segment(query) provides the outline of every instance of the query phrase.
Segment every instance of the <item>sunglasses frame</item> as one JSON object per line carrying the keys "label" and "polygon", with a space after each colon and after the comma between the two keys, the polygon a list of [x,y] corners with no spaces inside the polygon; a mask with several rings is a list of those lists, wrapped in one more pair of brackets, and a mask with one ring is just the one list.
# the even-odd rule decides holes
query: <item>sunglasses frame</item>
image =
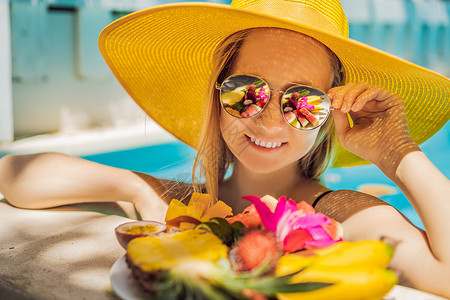
{"label": "sunglasses frame", "polygon": [[[273,91],[281,93],[283,95],[280,99],[280,110],[283,115],[283,119],[292,127],[298,130],[303,130],[307,131],[309,130],[313,130],[322,126],[326,122],[330,115],[332,110],[335,110],[331,106],[331,102],[326,93],[320,89],[311,86],[305,85],[296,84],[291,86],[284,90],[271,89],[269,85],[265,79],[258,76],[247,74],[234,74],[227,77],[223,80],[222,85],[216,82],[215,87],[219,92],[220,102],[223,109],[230,115],[236,118],[241,119],[249,119],[254,117],[260,114],[266,107],[271,99],[271,92]],[[268,88],[269,93],[267,102],[261,110],[255,114],[251,116],[243,117],[239,117],[230,113],[229,111],[225,109],[224,104],[222,100],[222,91],[223,85],[226,81],[235,76],[245,76],[252,77],[263,82]],[[292,88],[305,88],[308,90],[314,90],[318,92],[323,101],[327,100],[330,104],[328,108],[326,115],[318,125],[309,127],[302,126],[298,127],[295,126],[288,121],[285,116],[285,112],[283,110],[283,104],[281,104],[284,95]]]}

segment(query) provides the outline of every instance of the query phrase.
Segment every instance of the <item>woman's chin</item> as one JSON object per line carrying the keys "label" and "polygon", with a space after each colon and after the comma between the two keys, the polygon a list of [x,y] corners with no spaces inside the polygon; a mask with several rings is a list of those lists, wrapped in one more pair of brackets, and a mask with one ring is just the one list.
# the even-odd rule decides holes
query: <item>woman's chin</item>
{"label": "woman's chin", "polygon": [[293,164],[297,165],[297,161],[287,163],[287,161],[282,159],[258,159],[254,157],[241,157],[239,160],[241,164],[245,166],[245,168],[254,173],[258,174],[265,175],[277,172]]}

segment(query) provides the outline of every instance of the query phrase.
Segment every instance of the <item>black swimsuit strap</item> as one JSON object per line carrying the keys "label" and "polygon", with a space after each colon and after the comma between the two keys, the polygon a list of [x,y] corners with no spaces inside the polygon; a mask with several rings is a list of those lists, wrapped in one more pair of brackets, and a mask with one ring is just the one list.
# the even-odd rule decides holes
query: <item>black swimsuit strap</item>
{"label": "black swimsuit strap", "polygon": [[326,191],[318,196],[315,200],[312,205],[313,208],[315,208],[315,207],[319,201],[320,200],[326,195],[332,192],[333,192],[333,190],[330,190]]}

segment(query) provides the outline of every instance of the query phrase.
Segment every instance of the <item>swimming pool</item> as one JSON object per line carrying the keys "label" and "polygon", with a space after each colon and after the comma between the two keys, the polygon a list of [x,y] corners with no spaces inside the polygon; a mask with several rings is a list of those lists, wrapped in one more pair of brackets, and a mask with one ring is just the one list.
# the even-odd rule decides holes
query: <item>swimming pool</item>
{"label": "swimming pool", "polygon": [[[156,177],[186,181],[190,182],[191,171],[195,155],[195,151],[181,142],[172,142],[163,144],[85,156],[82,158],[112,166],[148,173]],[[381,187],[384,191],[379,197],[386,201],[401,211],[417,226],[424,228],[418,216],[406,198],[396,186],[374,165],[364,165],[358,167],[330,169],[324,174],[324,181],[329,188],[335,189],[365,190],[376,187]],[[447,152],[450,147],[450,123],[448,123],[436,134],[430,139],[421,145],[422,150],[430,159],[446,176],[450,178],[450,160]]]}

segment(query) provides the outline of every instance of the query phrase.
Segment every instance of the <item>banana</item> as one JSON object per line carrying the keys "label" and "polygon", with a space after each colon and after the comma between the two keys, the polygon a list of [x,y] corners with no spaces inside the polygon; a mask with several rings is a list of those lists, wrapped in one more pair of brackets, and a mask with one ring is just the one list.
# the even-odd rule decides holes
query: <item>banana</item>
{"label": "banana", "polygon": [[303,256],[295,254],[287,254],[280,258],[278,265],[281,272],[286,273],[299,271],[300,269],[311,266],[328,266],[335,267],[358,266],[362,265],[367,266],[371,266],[383,268],[387,267],[393,255],[393,248],[389,245],[381,241],[371,240],[363,240],[365,241],[351,242],[339,242],[329,247],[316,250],[315,251],[313,256]]}
{"label": "banana", "polygon": [[317,250],[315,252],[317,256],[316,264],[327,266],[346,266],[361,265],[374,266],[382,268],[387,268],[395,250],[388,244],[384,242],[376,240],[362,240],[364,241],[350,242],[345,241],[337,243],[330,247]]}
{"label": "banana", "polygon": [[330,247],[316,250],[312,256],[303,256],[295,254],[291,254],[285,255],[279,260],[276,272],[276,276],[282,276],[296,272],[304,268],[305,269],[293,277],[292,282],[297,283],[311,281],[332,283],[333,285],[314,291],[303,293],[282,294],[278,295],[279,299],[290,300],[303,299],[380,299],[396,284],[397,279],[393,271],[386,269],[393,255],[393,248],[387,244],[381,241],[369,240],[354,242],[340,242]]}
{"label": "banana", "polygon": [[[333,285],[313,291],[298,293],[291,293],[277,294],[278,299],[283,300],[289,300],[330,299],[336,300],[343,299],[347,300],[358,299],[381,299],[397,283],[397,279],[393,271],[378,267],[370,266],[335,267],[327,266],[312,266],[295,275],[292,279],[291,283],[310,282],[322,282],[333,283]],[[280,275],[287,275],[285,274],[277,274]]]}

